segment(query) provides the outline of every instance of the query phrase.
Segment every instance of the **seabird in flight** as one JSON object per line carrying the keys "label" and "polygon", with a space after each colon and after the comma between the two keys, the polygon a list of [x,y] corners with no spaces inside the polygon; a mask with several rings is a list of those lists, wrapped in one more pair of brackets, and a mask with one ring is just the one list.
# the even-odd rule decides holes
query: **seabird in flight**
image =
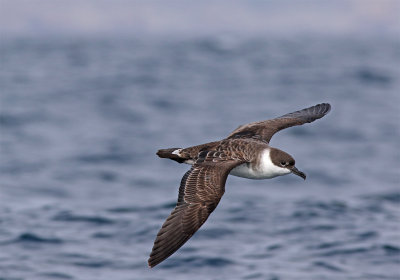
{"label": "seabird in flight", "polygon": [[295,161],[292,156],[285,152],[269,145],[271,137],[280,130],[290,127],[312,122],[325,116],[330,110],[331,106],[325,102],[308,108],[287,114],[277,118],[252,123],[240,126],[224,139],[222,140],[185,148],[160,149],[156,154],[162,158],[168,158],[175,161],[192,165],[191,169],[182,177],[177,204],[158,232],[148,263],[149,267],[154,267],[177,251],[204,223],[217,206],[225,190],[225,182],[229,174],[250,179],[267,179],[292,173],[305,179],[306,175],[295,167]]}

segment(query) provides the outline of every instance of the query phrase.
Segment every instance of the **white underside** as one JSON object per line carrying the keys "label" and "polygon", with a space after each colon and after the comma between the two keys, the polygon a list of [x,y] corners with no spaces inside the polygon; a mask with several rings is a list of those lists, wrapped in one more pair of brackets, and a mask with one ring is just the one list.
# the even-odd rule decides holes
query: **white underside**
{"label": "white underside", "polygon": [[265,149],[262,154],[260,164],[256,166],[252,164],[242,164],[234,168],[230,173],[232,175],[252,179],[268,179],[288,174],[290,173],[290,170],[274,165],[271,160],[269,153],[269,149]]}
{"label": "white underside", "polygon": [[[231,170],[230,175],[246,178],[253,179],[268,179],[288,174],[290,173],[290,170],[274,165],[271,160],[269,153],[269,149],[266,149],[262,152],[260,164],[256,166],[252,164],[246,163],[240,165]],[[189,164],[193,164],[195,162],[192,160],[188,160],[183,163]]]}

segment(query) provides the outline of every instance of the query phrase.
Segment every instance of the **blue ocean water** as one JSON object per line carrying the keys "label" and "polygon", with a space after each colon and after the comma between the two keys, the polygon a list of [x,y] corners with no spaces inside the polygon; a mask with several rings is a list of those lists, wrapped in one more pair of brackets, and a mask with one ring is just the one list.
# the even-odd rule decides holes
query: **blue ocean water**
{"label": "blue ocean water", "polygon": [[[3,38],[0,47],[0,279],[122,279],[272,279],[400,279],[400,151],[399,114],[400,94],[400,42],[394,38],[380,37],[312,36],[292,37],[213,37],[195,38]],[[176,203],[179,182],[189,166],[158,158],[154,153],[161,148],[190,146],[224,138],[240,124],[271,118],[320,103],[331,102],[332,112],[324,118],[313,123],[279,132],[270,143],[294,156],[298,168],[307,174],[306,182],[294,175],[258,181],[229,176],[226,191],[218,207],[195,236],[176,253],[154,269],[147,268],[147,259],[159,228]]]}

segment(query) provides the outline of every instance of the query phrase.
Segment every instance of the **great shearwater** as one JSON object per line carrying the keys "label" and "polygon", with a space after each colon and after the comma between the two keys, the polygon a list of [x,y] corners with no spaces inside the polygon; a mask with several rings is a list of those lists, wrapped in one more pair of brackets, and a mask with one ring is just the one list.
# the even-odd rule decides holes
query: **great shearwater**
{"label": "great shearwater", "polygon": [[225,190],[225,184],[228,174],[251,179],[267,179],[292,173],[305,179],[306,175],[295,167],[295,161],[292,156],[285,152],[269,145],[270,138],[280,130],[290,127],[312,122],[325,116],[330,110],[331,106],[325,102],[305,109],[284,115],[278,118],[241,125],[226,138],[222,140],[185,148],[160,149],[156,154],[162,158],[168,158],[181,163],[192,164],[191,169],[182,177],[177,204],[158,232],[148,263],[149,267],[154,267],[177,251],[202,225],[217,206]]}

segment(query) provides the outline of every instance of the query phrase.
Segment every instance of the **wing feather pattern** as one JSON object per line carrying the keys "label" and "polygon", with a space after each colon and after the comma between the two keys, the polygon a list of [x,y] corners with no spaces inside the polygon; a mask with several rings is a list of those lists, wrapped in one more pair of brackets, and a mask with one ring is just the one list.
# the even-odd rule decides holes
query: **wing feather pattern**
{"label": "wing feather pattern", "polygon": [[236,166],[242,163],[240,160],[227,158],[222,152],[206,151],[200,153],[199,158],[189,171],[182,178],[179,190],[179,194],[177,204],[158,232],[148,263],[152,268],[167,258],[180,248],[202,225],[217,206],[225,190],[225,182],[230,171]]}
{"label": "wing feather pattern", "polygon": [[286,128],[312,122],[325,116],[330,110],[331,106],[327,103],[322,103],[308,108],[290,113],[274,119],[264,121],[256,122],[240,126],[235,130],[227,137],[228,139],[239,138],[254,138],[262,140],[269,142],[273,135],[279,131]]}

